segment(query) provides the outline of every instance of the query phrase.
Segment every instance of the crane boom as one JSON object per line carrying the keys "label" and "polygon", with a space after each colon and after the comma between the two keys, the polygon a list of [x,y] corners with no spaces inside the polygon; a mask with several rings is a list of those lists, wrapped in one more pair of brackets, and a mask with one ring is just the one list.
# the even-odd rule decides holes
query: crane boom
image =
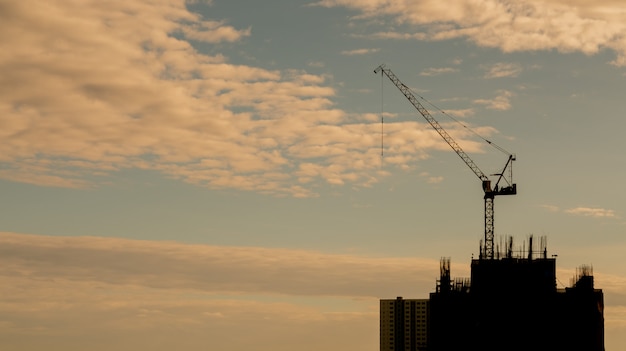
{"label": "crane boom", "polygon": [[404,95],[429,123],[462,159],[474,173],[477,177],[484,181],[489,180],[489,179],[478,167],[473,161],[447,132],[431,115],[427,109],[422,105],[407,86],[401,82],[391,70],[381,65],[374,70],[375,75],[381,72],[385,74]]}
{"label": "crane boom", "polygon": [[[374,71],[375,75],[379,73],[386,75],[391,82],[396,86],[418,111],[465,163],[482,182],[482,186],[484,193],[484,222],[485,226],[484,237],[484,245],[481,249],[480,258],[493,259],[494,255],[494,199],[496,195],[513,195],[517,193],[516,184],[512,183],[512,163],[515,159],[514,155],[508,153],[508,159],[502,171],[495,175],[499,176],[494,188],[491,187],[491,181],[438,122],[432,116],[429,112],[418,100],[409,88],[389,69],[383,65],[379,65]],[[506,185],[499,187],[500,180],[505,180]],[[509,177],[505,177],[508,168],[509,172]]]}

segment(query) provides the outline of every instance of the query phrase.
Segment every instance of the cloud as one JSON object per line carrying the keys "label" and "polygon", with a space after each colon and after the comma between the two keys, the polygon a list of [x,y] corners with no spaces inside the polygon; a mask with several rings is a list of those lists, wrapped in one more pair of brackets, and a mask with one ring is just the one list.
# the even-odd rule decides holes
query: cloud
{"label": "cloud", "polygon": [[[187,289],[220,294],[277,294],[311,296],[354,296],[369,297],[386,296],[397,291],[414,289],[416,282],[431,286],[438,267],[437,261],[403,258],[379,258],[348,255],[334,255],[302,250],[243,247],[225,247],[205,245],[188,245],[169,242],[146,242],[112,238],[84,237],[51,237],[6,233],[1,233],[0,238],[0,256],[6,267],[19,271],[20,276],[53,276],[58,279],[119,285],[131,285],[154,289]],[[410,282],[402,277],[413,276]]]}
{"label": "cloud", "polygon": [[485,68],[487,71],[485,74],[485,78],[490,79],[496,78],[513,77],[517,77],[521,73],[523,69],[522,69],[521,65],[514,63],[498,63]]}
{"label": "cloud", "polygon": [[186,26],[182,26],[180,29],[188,39],[193,40],[211,43],[228,42],[234,42],[246,37],[250,36],[251,32],[250,28],[243,30],[238,30],[229,26],[225,26],[222,22],[212,21],[203,21],[201,22]]}
{"label": "cloud", "polygon": [[483,105],[488,109],[497,110],[501,111],[508,110],[511,108],[510,98],[514,95],[512,92],[505,90],[498,90],[498,94],[495,98],[491,99],[477,99],[472,102],[476,104]]}
{"label": "cloud", "polygon": [[421,76],[435,76],[448,73],[453,73],[458,71],[458,69],[450,67],[446,67],[444,68],[429,68],[421,72],[420,73]]}
{"label": "cloud", "polygon": [[443,3],[436,0],[426,0],[410,2],[398,0],[391,1],[379,0],[322,0],[317,2],[318,6],[334,7],[339,6],[353,9],[362,13],[357,18],[392,17],[397,23],[411,25],[411,33],[385,32],[385,38],[428,40],[445,40],[464,37],[482,47],[498,48],[504,52],[550,50],[554,49],[564,53],[581,52],[589,55],[598,53],[601,49],[611,49],[617,54],[616,59],[612,63],[619,66],[626,66],[626,40],[623,35],[626,29],[626,6],[623,2],[608,0],[591,2],[582,0],[573,2],[568,0],[528,1],[505,2],[494,0],[483,0],[477,1],[459,0]]}
{"label": "cloud", "polygon": [[0,348],[27,350],[84,350],[88,343],[93,350],[175,349],[196,350],[216,349],[225,350],[293,350],[296,345],[302,350],[339,350],[355,344],[362,350],[377,344],[378,299],[417,294],[425,295],[434,288],[439,262],[426,259],[373,257],[343,254],[329,254],[307,250],[200,245],[94,237],[53,237],[7,233],[0,233],[0,326]]}
{"label": "cloud", "polygon": [[578,207],[565,209],[561,209],[560,207],[552,205],[542,205],[540,206],[551,212],[561,212],[573,215],[597,218],[618,218],[618,217],[614,210],[606,209],[602,208],[582,207]]}
{"label": "cloud", "polygon": [[408,33],[402,32],[386,31],[384,32],[378,32],[365,36],[356,36],[359,37],[365,37],[375,39],[385,39],[406,40],[412,39],[417,40],[423,40],[428,39],[426,35],[422,33]]}
{"label": "cloud", "polygon": [[566,209],[565,208],[564,212],[570,214],[598,218],[615,218],[617,217],[614,210],[599,208],[579,207],[574,208]]}
{"label": "cloud", "polygon": [[369,49],[361,49],[349,50],[345,50],[340,53],[343,55],[350,56],[359,55],[363,55],[378,52],[381,50],[378,48],[371,48]]}
{"label": "cloud", "polygon": [[443,182],[444,178],[443,176],[431,176],[433,177],[428,177],[428,183],[431,184],[438,184],[442,182]]}
{"label": "cloud", "polygon": [[446,110],[445,113],[451,116],[463,118],[465,117],[472,116],[476,113],[475,112],[474,110],[470,108],[466,109],[455,109],[449,110],[451,109]]}
{"label": "cloud", "polygon": [[427,183],[432,184],[438,184],[444,181],[444,177],[442,176],[432,176],[430,173],[426,172],[422,172],[418,175],[427,179]]}
{"label": "cloud", "polygon": [[[189,10],[183,0],[103,2],[92,0],[76,3],[60,0],[51,0],[44,3],[30,1],[4,2],[0,14],[0,32],[8,49],[0,56],[0,67],[4,73],[0,78],[0,139],[0,177],[14,181],[49,186],[84,188],[106,184],[110,175],[125,169],[155,170],[169,177],[204,187],[241,189],[279,196],[312,197],[324,185],[370,186],[385,175],[378,172],[379,126],[358,118],[351,120],[346,112],[334,107],[336,92],[328,83],[332,77],[295,70],[280,71],[230,63],[219,51],[220,43],[243,45],[254,37],[251,28],[236,28],[219,19],[207,20]],[[422,132],[431,139],[417,143],[398,127],[386,130],[395,145],[387,151],[398,166],[418,160],[419,148],[436,145],[437,136]],[[199,52],[192,44],[201,40],[211,54]]]}

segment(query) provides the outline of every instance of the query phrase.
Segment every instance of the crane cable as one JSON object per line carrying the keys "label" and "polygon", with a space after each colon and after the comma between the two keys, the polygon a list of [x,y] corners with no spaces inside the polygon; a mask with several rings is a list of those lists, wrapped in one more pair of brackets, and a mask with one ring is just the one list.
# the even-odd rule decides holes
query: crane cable
{"label": "crane cable", "polygon": [[454,121],[490,145],[501,152],[507,155],[512,155],[510,152],[491,141],[485,138],[472,129],[467,126],[454,117],[450,115],[443,110],[426,99],[420,95],[415,93],[411,88],[414,95],[415,95],[441,113]]}
{"label": "crane cable", "polygon": [[[487,139],[460,121],[456,118],[450,115],[433,103],[429,101],[419,94],[418,94],[412,89],[403,84],[406,88],[410,90],[413,94],[432,107],[441,113],[460,125],[467,130],[485,142],[499,151],[509,156],[514,155],[497,144]],[[381,74],[381,140],[381,166],[383,165],[384,147],[384,81],[384,77],[382,73]]]}
{"label": "crane cable", "polygon": [[382,74],[381,75],[381,90],[380,88],[381,94],[381,167],[383,164],[384,142],[384,101],[383,88],[384,78]]}

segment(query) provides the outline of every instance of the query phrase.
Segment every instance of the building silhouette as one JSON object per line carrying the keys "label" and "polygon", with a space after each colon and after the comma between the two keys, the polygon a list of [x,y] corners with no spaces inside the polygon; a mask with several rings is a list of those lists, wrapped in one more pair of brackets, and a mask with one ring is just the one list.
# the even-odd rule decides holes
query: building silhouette
{"label": "building silhouette", "polygon": [[514,251],[512,238],[507,239],[504,251],[497,251],[493,259],[471,259],[471,278],[451,278],[450,259],[442,259],[435,291],[430,294],[429,299],[413,300],[399,298],[380,301],[380,351],[456,351],[460,350],[509,351],[552,351],[565,350],[588,351],[604,351],[604,340],[603,293],[601,289],[595,289],[592,266],[581,266],[567,288],[557,289],[556,266],[556,257],[548,257],[545,240],[541,240],[540,249],[535,251],[530,237],[527,249]]}
{"label": "building silhouette", "polygon": [[380,300],[380,351],[410,350],[419,350],[426,349],[428,345],[427,321],[428,321],[429,299],[403,299],[399,297],[396,299]]}

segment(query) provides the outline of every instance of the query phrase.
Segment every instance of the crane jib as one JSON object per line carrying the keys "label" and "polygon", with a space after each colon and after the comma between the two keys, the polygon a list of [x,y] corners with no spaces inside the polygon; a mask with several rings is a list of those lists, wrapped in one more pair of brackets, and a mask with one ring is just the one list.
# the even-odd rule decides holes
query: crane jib
{"label": "crane jib", "polygon": [[[480,258],[494,259],[494,210],[493,201],[495,196],[500,195],[515,195],[517,192],[516,184],[512,183],[512,163],[515,159],[514,155],[508,153],[508,159],[502,171],[497,174],[499,177],[493,188],[491,184],[491,181],[438,122],[418,100],[409,88],[389,69],[383,65],[379,65],[374,71],[375,74],[381,73],[385,75],[403,94],[418,111],[456,153],[481,181],[484,193],[485,215],[485,239],[484,246],[481,250]],[[486,142],[504,152],[504,149],[483,138]],[[505,181],[506,185],[500,186],[501,180]],[[504,177],[508,170],[509,177]]]}

